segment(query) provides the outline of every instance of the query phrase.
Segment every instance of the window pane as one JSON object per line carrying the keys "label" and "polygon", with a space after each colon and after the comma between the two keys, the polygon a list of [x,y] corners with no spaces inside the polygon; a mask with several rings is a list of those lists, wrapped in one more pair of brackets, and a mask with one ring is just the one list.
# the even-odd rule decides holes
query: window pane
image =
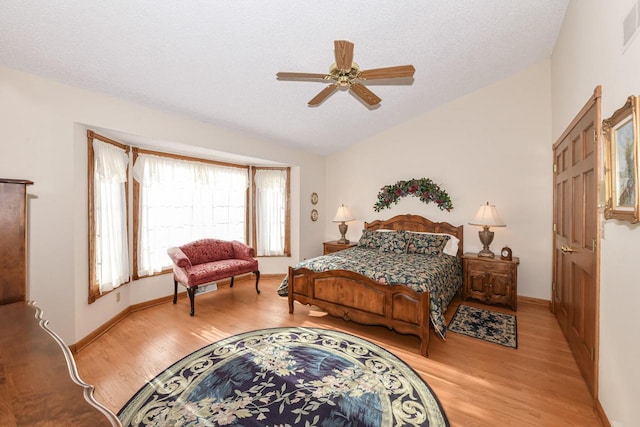
{"label": "window pane", "polygon": [[287,170],[265,169],[257,169],[254,176],[256,217],[256,250],[258,256],[276,256],[285,254],[285,250],[287,195]]}
{"label": "window pane", "polygon": [[108,143],[93,139],[92,144],[94,159],[93,193],[94,197],[94,225],[95,233],[93,237],[95,244],[95,278],[100,294],[112,290],[129,280],[129,269],[126,204],[126,193],[127,171],[129,159],[125,150]]}
{"label": "window pane", "polygon": [[138,276],[144,276],[159,272],[171,266],[171,261],[166,252],[169,247],[204,238],[246,241],[246,191],[248,183],[247,169],[235,168],[145,154],[140,154],[134,166],[134,175],[140,186]]}

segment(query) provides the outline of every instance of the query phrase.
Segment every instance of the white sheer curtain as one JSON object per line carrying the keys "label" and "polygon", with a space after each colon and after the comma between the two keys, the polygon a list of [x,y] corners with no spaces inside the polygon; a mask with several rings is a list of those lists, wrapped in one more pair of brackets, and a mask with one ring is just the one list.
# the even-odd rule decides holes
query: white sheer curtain
{"label": "white sheer curtain", "polygon": [[144,276],[159,272],[172,265],[166,252],[167,248],[203,238],[216,238],[246,242],[246,192],[248,185],[248,169],[219,166],[193,161],[181,160],[146,154],[139,154],[134,166],[134,177],[141,184],[138,250],[138,276]]}
{"label": "white sheer curtain", "polygon": [[94,206],[96,254],[96,278],[101,294],[115,288],[128,281],[130,273],[129,266],[127,228],[126,187],[129,158],[126,151],[112,144],[93,139],[92,143],[94,155]]}
{"label": "white sheer curtain", "polygon": [[285,236],[287,174],[287,170],[263,169],[258,169],[255,173],[254,179],[256,194],[256,242],[257,246],[256,250],[258,256],[276,256],[284,254]]}

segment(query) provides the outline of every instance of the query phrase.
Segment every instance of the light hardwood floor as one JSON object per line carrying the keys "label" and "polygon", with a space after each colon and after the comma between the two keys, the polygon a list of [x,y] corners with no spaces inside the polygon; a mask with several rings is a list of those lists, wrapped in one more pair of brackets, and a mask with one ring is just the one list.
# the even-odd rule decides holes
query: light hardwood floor
{"label": "light hardwood floor", "polygon": [[[428,383],[439,399],[452,426],[601,426],[590,395],[555,318],[546,306],[521,300],[517,310],[518,350],[449,332],[445,342],[432,333],[428,359],[419,355],[419,340],[412,336],[398,334],[383,327],[359,325],[326,315],[296,303],[294,315],[288,313],[287,300],[276,295],[279,278],[265,277],[260,282],[262,293],[257,295],[252,281],[237,281],[235,287],[221,286],[217,291],[196,297],[196,315],[189,317],[188,299],[181,297],[176,305],[168,302],[132,313],[75,355],[80,378],[96,387],[95,397],[116,413],[140,387],[172,363],[207,344],[238,333],[263,328],[294,326],[330,328],[361,336],[384,347],[406,362]],[[446,315],[448,321],[461,301],[457,296]],[[492,307],[495,311],[511,312],[507,309]],[[482,305],[467,301],[468,305]]]}

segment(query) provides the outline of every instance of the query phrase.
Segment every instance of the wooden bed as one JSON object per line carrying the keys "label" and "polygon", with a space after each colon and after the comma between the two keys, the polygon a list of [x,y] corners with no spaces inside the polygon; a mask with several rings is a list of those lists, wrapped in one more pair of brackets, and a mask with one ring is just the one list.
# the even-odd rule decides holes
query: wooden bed
{"label": "wooden bed", "polygon": [[[321,272],[314,272],[308,269],[289,267],[288,282],[288,301],[290,314],[294,312],[294,301],[319,307],[332,315],[361,324],[385,326],[400,333],[418,336],[421,341],[420,352],[425,358],[428,354],[430,331],[430,292],[416,292],[406,286],[382,284],[358,273],[345,270],[337,270]],[[463,226],[454,226],[445,222],[433,222],[421,216],[407,214],[396,216],[388,220],[378,220],[364,224],[364,228],[370,230],[387,229],[451,234],[460,240],[457,257],[462,257],[463,249]]]}

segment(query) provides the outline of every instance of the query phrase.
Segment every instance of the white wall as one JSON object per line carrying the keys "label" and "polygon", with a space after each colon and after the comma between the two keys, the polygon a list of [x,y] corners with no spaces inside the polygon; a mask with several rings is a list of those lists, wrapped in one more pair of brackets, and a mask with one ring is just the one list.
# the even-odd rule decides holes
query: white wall
{"label": "white wall", "polygon": [[0,177],[32,180],[35,184],[29,187],[28,268],[28,298],[35,301],[43,310],[53,329],[69,344],[75,343],[115,316],[128,305],[171,294],[174,290],[171,275],[165,275],[133,282],[121,288],[121,301],[116,303],[114,292],[89,305],[87,301],[88,252],[87,245],[87,153],[86,127],[98,127],[183,145],[197,145],[200,151],[210,149],[294,166],[292,177],[292,258],[260,259],[261,271],[266,274],[283,272],[300,258],[317,255],[317,248],[325,233],[322,225],[311,221],[301,195],[306,196],[324,185],[324,158],[267,141],[257,140],[235,132],[160,111],[147,108],[112,97],[72,87],[0,66],[0,145]]}
{"label": "white wall", "polygon": [[[553,137],[557,139],[598,85],[602,85],[602,114],[605,119],[623,105],[629,95],[640,95],[640,33],[624,52],[622,46],[622,22],[636,0],[605,1],[601,0],[571,0],[551,62],[552,103],[553,109]],[[640,226],[612,220],[604,221],[601,249],[600,315],[599,400],[612,426],[619,427],[638,426],[637,404],[640,399],[640,344],[637,328],[640,323],[640,311],[637,306],[640,301],[640,265],[638,261],[640,252]]]}
{"label": "white wall", "polygon": [[[433,111],[412,119],[401,125],[356,144],[348,150],[329,156],[326,163],[328,203],[332,209],[326,221],[326,239],[339,239],[338,226],[330,221],[340,203],[349,207],[357,221],[351,222],[347,235],[351,240],[358,240],[364,221],[389,218],[398,214],[411,213],[465,227],[464,248],[466,252],[478,252],[482,247],[478,235],[479,227],[468,224],[480,206],[488,201],[496,206],[507,227],[493,229],[495,236],[491,248],[496,254],[506,244],[512,248],[514,256],[520,257],[518,294],[550,300],[551,261],[552,177],[550,70],[550,61],[543,61],[513,76],[458,99]],[[373,207],[381,187],[402,180],[429,177],[450,194],[454,207],[451,212],[441,211],[432,203],[426,204],[413,197],[404,198],[390,209],[374,212]]]}

